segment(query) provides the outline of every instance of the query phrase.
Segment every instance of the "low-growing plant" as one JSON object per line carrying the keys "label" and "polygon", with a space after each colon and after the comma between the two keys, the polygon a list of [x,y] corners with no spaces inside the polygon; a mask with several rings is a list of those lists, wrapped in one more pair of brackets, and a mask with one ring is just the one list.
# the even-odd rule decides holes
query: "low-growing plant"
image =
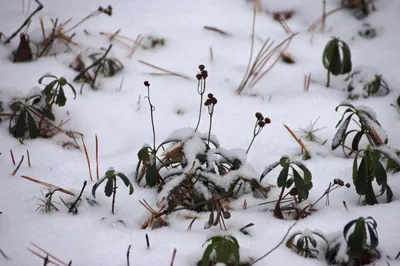
{"label": "low-growing plant", "polygon": [[316,142],[323,145],[325,144],[327,140],[324,141],[315,135],[315,133],[322,130],[326,128],[326,127],[319,128],[315,128],[315,126],[318,121],[320,117],[318,117],[314,122],[310,121],[310,124],[305,128],[299,128],[302,133],[303,133],[303,137],[307,140],[312,142]]}
{"label": "low-growing plant", "polygon": [[346,225],[343,230],[343,235],[346,240],[347,244],[347,254],[349,255],[349,259],[353,264],[351,265],[366,265],[371,263],[381,255],[377,249],[379,242],[378,234],[377,229],[377,222],[371,217],[363,218],[365,217],[360,217],[360,218],[353,220]]}
{"label": "low-growing plant", "polygon": [[55,104],[61,107],[65,105],[67,100],[66,95],[65,97],[64,87],[67,86],[71,89],[74,95],[74,100],[76,97],[76,91],[72,85],[63,77],[57,78],[56,76],[49,74],[42,76],[38,81],[39,84],[42,84],[43,79],[49,78],[53,79],[50,83],[46,85],[42,92],[43,92],[48,109],[51,110],[53,105],[54,104]]}
{"label": "low-growing plant", "polygon": [[294,250],[298,254],[307,258],[318,258],[320,254],[323,249],[319,249],[318,244],[319,243],[316,239],[317,236],[321,240],[327,245],[328,241],[324,235],[320,232],[316,231],[304,230],[306,231],[294,233],[287,241],[286,245],[289,249]]}
{"label": "low-growing plant", "polygon": [[141,41],[143,41],[142,44],[143,49],[153,49],[157,47],[158,46],[164,46],[166,42],[165,39],[166,38],[160,38],[152,36],[147,36]]}
{"label": "low-growing plant", "polygon": [[60,190],[59,188],[55,187],[51,188],[49,188],[48,193],[44,194],[41,190],[42,197],[40,198],[35,197],[36,199],[40,201],[36,210],[42,213],[50,213],[54,211],[59,211],[59,210],[54,204],[54,200],[53,202],[52,198],[55,192]]}
{"label": "low-growing plant", "polygon": [[[336,111],[341,107],[347,107],[346,111],[344,112],[342,117],[339,121],[336,126],[338,129],[332,142],[332,150],[334,150],[340,146],[342,146],[343,151],[346,156],[349,156],[353,153],[359,151],[359,144],[363,136],[366,137],[370,145],[374,146],[380,146],[387,143],[388,139],[386,135],[383,131],[380,124],[377,120],[376,114],[370,109],[364,106],[360,106],[356,107],[349,103],[344,102],[337,106],[335,110]],[[357,116],[359,121],[358,122],[359,129],[348,130],[349,125],[351,120],[352,120],[353,116]],[[346,140],[350,134],[352,134],[355,133],[352,141],[351,148],[346,146]],[[344,151],[346,147],[350,151],[348,154]],[[345,120],[346,114],[347,116]]]}
{"label": "low-growing plant", "polygon": [[362,19],[368,16],[371,12],[376,10],[375,3],[374,5],[374,0],[341,0],[341,5],[346,8],[353,9],[354,16],[359,19]]}
{"label": "low-growing plant", "polygon": [[[240,266],[240,251],[239,253],[240,246],[236,238],[232,236],[228,235],[229,236],[215,236],[208,239],[203,245],[211,241],[206,248],[203,254],[202,260],[197,264],[203,266],[215,265],[218,263],[224,263],[228,265]],[[211,254],[215,251],[215,256],[211,258]]]}
{"label": "low-growing plant", "polygon": [[[274,212],[274,216],[280,219],[284,219],[282,211],[287,211],[294,210],[290,203],[289,206],[282,207],[281,203],[288,195],[293,196],[296,203],[300,202],[308,198],[309,192],[313,186],[312,181],[312,175],[308,168],[302,163],[297,161],[291,161],[288,156],[284,156],[279,161],[275,162],[270,165],[266,167],[260,178],[260,183],[265,176],[278,166],[281,166],[282,168],[277,179],[277,184],[280,189],[281,187],[281,192],[275,206]],[[285,189],[290,189],[290,191],[284,196]],[[303,174],[302,176],[299,172],[299,168]]]}
{"label": "low-growing plant", "polygon": [[327,71],[327,82],[326,87],[330,87],[330,76],[331,74],[335,76],[346,74],[351,72],[352,66],[351,54],[349,46],[343,41],[338,38],[334,38],[328,42],[324,50],[323,55],[323,64]]}
{"label": "low-growing plant", "polygon": [[[385,193],[387,202],[391,202],[393,197],[393,193],[387,182],[387,171],[381,162],[382,157],[386,157],[390,162],[390,169],[395,168],[395,169],[400,167],[400,157],[395,152],[391,152],[387,147],[379,148],[374,148],[369,145],[366,149],[358,151],[354,159],[353,166],[353,180],[357,193],[362,196],[365,196],[365,204],[369,205],[373,205],[378,203],[373,187],[372,183],[375,179],[377,185],[381,187],[379,197]],[[363,153],[360,164],[358,166],[358,157],[362,151]]]}
{"label": "low-growing plant", "polygon": [[106,180],[107,180],[104,191],[106,196],[109,197],[112,195],[112,207],[111,211],[113,215],[114,213],[115,199],[117,186],[116,185],[117,181],[117,177],[119,177],[123,182],[125,186],[129,188],[129,195],[130,195],[134,192],[133,186],[130,181],[126,175],[120,172],[115,172],[114,168],[109,168],[106,172],[104,177],[97,181],[94,185],[92,189],[92,194],[94,198],[97,189],[100,185],[102,183]]}
{"label": "low-growing plant", "polygon": [[376,70],[371,67],[357,66],[349,76],[349,82],[347,86],[348,98],[352,100],[357,99],[361,96],[364,98],[367,98],[371,96],[385,96],[390,93],[390,89],[388,85],[384,79],[383,79],[381,74]]}

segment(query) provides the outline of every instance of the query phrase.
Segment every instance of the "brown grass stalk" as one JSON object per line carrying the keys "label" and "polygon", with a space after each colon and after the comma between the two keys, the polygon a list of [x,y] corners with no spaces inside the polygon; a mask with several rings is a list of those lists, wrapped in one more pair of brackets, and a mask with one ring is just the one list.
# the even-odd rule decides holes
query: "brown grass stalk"
{"label": "brown grass stalk", "polygon": [[28,167],[30,168],[31,167],[31,163],[29,150],[26,150],[28,163]]}
{"label": "brown grass stalk", "polygon": [[307,74],[309,75],[304,75],[304,91],[307,92],[309,91],[309,89],[311,81],[311,73]]}
{"label": "brown grass stalk", "polygon": [[96,176],[98,181],[99,179],[99,158],[98,160],[99,156],[99,146],[98,137],[96,133],[95,137],[96,147]]}
{"label": "brown grass stalk", "polygon": [[301,139],[297,137],[293,131],[286,125],[284,123],[284,126],[287,130],[300,146],[302,151],[302,153],[304,149],[305,156],[309,158],[311,157],[309,151],[302,141],[301,140]]}
{"label": "brown grass stalk", "polygon": [[24,156],[22,156],[20,161],[14,170],[11,174],[11,176],[15,176],[15,175],[18,171],[21,166],[24,159]]}
{"label": "brown grass stalk", "polygon": [[92,173],[91,169],[89,156],[84,140],[83,136],[81,136],[82,143],[83,145],[86,158],[87,162],[88,168],[90,179],[92,182],[93,180]]}
{"label": "brown grass stalk", "polygon": [[206,30],[212,31],[221,34],[219,35],[228,36],[232,36],[231,34],[216,27],[210,26],[204,26],[203,28]]}
{"label": "brown grass stalk", "polygon": [[160,67],[154,65],[141,60],[138,60],[138,62],[147,66],[151,67],[155,69],[164,72],[159,74],[157,73],[151,73],[154,75],[170,75],[179,77],[183,78],[187,80],[193,80],[193,79],[185,75],[173,72]]}
{"label": "brown grass stalk", "polygon": [[[52,262],[53,264],[58,265],[68,266],[68,264],[62,261],[53,255],[43,249],[37,245],[33,243],[30,244],[32,245],[36,248],[42,252],[46,254],[46,256],[47,256],[61,264],[59,264]],[[40,255],[31,249],[29,247],[28,250],[32,252],[34,254],[42,258],[44,258],[40,256],[42,255]]]}
{"label": "brown grass stalk", "polygon": [[[51,189],[51,188],[58,187],[54,185],[31,177],[22,175],[21,177],[27,180],[31,181],[35,183],[37,183]],[[59,188],[59,192],[60,191],[66,194],[73,196],[75,196],[75,194],[68,190],[61,188]]]}
{"label": "brown grass stalk", "polygon": [[174,248],[172,255],[170,266],[173,266],[174,264],[175,259],[177,251],[177,250],[178,249]]}
{"label": "brown grass stalk", "polygon": [[[323,16],[320,16],[311,24],[307,30],[308,32],[313,31],[315,30],[318,25],[322,22],[323,18]],[[337,12],[338,11],[343,9],[343,7],[339,7],[325,13],[325,17],[324,15],[325,21],[327,17]]]}

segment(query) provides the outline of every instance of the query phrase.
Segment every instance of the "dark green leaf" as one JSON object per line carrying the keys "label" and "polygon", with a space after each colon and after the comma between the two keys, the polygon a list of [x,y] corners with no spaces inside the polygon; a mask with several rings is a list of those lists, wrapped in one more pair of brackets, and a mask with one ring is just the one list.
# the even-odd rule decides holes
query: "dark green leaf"
{"label": "dark green leaf", "polygon": [[278,187],[282,187],[285,186],[286,181],[288,176],[289,166],[287,166],[283,168],[280,173],[278,177],[277,182]]}
{"label": "dark green leaf", "polygon": [[279,160],[281,166],[284,167],[289,166],[290,162],[290,161],[289,157],[285,156],[281,158],[280,161]]}
{"label": "dark green leaf", "polygon": [[38,81],[39,84],[42,84],[42,80],[45,78],[53,78],[57,79],[57,77],[53,75],[49,74],[45,74],[47,75],[43,75]]}
{"label": "dark green leaf", "polygon": [[373,249],[377,248],[377,247],[379,243],[377,232],[377,231],[372,228],[370,224],[367,224],[367,226],[370,238],[370,248]]}
{"label": "dark green leaf", "polygon": [[34,119],[30,113],[28,112],[27,111],[28,124],[28,128],[30,136],[33,139],[38,137],[39,135],[39,130]]}
{"label": "dark green leaf", "polygon": [[298,196],[302,199],[307,199],[309,194],[309,192],[308,188],[305,184],[303,179],[297,171],[292,167],[293,174],[296,188],[297,188]]}
{"label": "dark green leaf", "polygon": [[155,164],[148,164],[146,171],[146,182],[149,187],[153,187],[157,185],[157,179],[158,181],[157,174],[157,169]]}
{"label": "dark green leaf", "polygon": [[338,48],[338,40],[335,38],[328,42],[324,50],[322,59],[324,67],[329,71],[330,71],[330,66],[333,56],[334,58],[335,50],[339,49]]}
{"label": "dark green leaf", "polygon": [[304,182],[306,184],[310,183],[312,179],[312,175],[308,168],[302,163],[297,161],[294,161],[296,162],[292,162],[296,165],[303,171],[304,175],[303,174]]}
{"label": "dark green leaf", "polygon": [[95,193],[98,187],[102,182],[106,180],[106,177],[104,177],[99,180],[93,185],[92,192],[93,197],[95,197]]}
{"label": "dark green leaf", "polygon": [[117,173],[116,175],[122,179],[126,187],[129,187],[129,195],[131,195],[132,194],[134,190],[132,185],[128,177],[122,173]]}
{"label": "dark green leaf", "polygon": [[[382,185],[386,183],[387,181],[387,174],[385,169],[381,163],[378,158],[374,157],[372,157],[372,169],[377,181],[378,185]],[[379,157],[379,152],[375,151],[372,151],[372,153],[377,153]]]}
{"label": "dark green leaf", "polygon": [[23,138],[25,136],[26,124],[26,113],[28,113],[24,110],[22,111],[21,111],[18,117],[15,127],[15,137],[19,138]]}
{"label": "dark green leaf", "polygon": [[59,88],[55,103],[56,105],[60,106],[64,106],[66,102],[66,100],[67,100],[65,96],[64,91],[62,88]]}
{"label": "dark green leaf", "polygon": [[351,72],[352,68],[351,52],[349,47],[345,42],[341,41],[340,42],[342,46],[343,58],[343,65],[342,69],[341,74],[345,74]]}
{"label": "dark green leaf", "polygon": [[116,179],[114,178],[107,178],[108,180],[106,184],[105,189],[104,191],[106,196],[109,197],[112,195],[114,186],[114,182],[116,182]]}
{"label": "dark green leaf", "polygon": [[209,266],[210,262],[210,256],[211,254],[214,249],[214,245],[210,244],[209,244],[205,250],[202,257],[202,266]]}
{"label": "dark green leaf", "polygon": [[368,176],[367,177],[368,170],[367,172],[366,158],[364,157],[361,161],[361,162],[358,169],[356,179],[354,180],[353,181],[356,188],[357,193],[360,195],[365,195],[367,192],[367,188],[368,188],[367,184]]}
{"label": "dark green leaf", "polygon": [[141,148],[138,153],[138,159],[141,161],[145,160],[149,153],[149,151],[148,153],[149,147],[147,146],[142,148]]}
{"label": "dark green leaf", "polygon": [[364,218],[360,218],[356,221],[353,233],[349,236],[348,243],[348,245],[349,251],[348,251],[350,258],[359,258],[359,257],[364,250],[364,248],[366,244],[367,235],[365,226],[365,222]]}
{"label": "dark green leaf", "polygon": [[332,150],[334,150],[342,144],[344,136],[345,136],[347,128],[350,122],[353,115],[354,114],[350,114],[346,119],[341,125],[336,133],[332,142]]}
{"label": "dark green leaf", "polygon": [[60,77],[58,80],[58,82],[61,86],[65,86],[67,83],[66,79],[64,77]]}
{"label": "dark green leaf", "polygon": [[260,183],[266,175],[274,169],[281,163],[278,161],[279,162],[275,162],[266,167],[260,178]]}
{"label": "dark green leaf", "polygon": [[358,220],[359,219],[354,219],[356,220],[353,220],[346,224],[343,230],[343,235],[346,240],[347,236],[349,230]]}
{"label": "dark green leaf", "polygon": [[294,183],[294,179],[293,178],[289,178],[288,180],[287,178],[286,185],[285,184],[286,188],[290,188],[293,184]]}
{"label": "dark green leaf", "polygon": [[357,151],[358,151],[358,146],[361,139],[364,133],[363,131],[358,131],[360,132],[357,132],[353,139],[352,144],[352,150]]}

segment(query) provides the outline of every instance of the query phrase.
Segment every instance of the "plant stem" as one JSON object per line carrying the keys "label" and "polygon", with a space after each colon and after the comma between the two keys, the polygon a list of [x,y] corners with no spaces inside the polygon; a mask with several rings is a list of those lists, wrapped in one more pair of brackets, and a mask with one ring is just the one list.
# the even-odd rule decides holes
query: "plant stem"
{"label": "plant stem", "polygon": [[147,86],[148,92],[147,98],[150,106],[150,110],[151,120],[153,135],[153,151],[156,151],[155,138],[156,138],[155,129],[154,119],[154,115],[153,113],[155,109],[151,102],[150,97],[150,86]]}
{"label": "plant stem", "polygon": [[280,208],[280,203],[282,199],[284,193],[285,187],[286,186],[283,186],[277,202],[276,205],[274,212],[274,215],[276,218],[283,219],[283,217],[282,213],[280,209],[279,210],[280,214],[279,212],[280,217],[277,217],[276,213],[278,209],[279,206]]}
{"label": "plant stem", "polygon": [[329,88],[330,86],[330,73],[328,70],[327,75],[327,82],[326,87]]}
{"label": "plant stem", "polygon": [[[211,135],[212,119],[213,116],[211,112],[210,117],[209,131],[208,134],[208,144],[207,144],[209,148],[210,139]],[[214,106],[211,107],[214,108]]]}
{"label": "plant stem", "polygon": [[112,206],[112,214],[114,214],[115,196],[116,198],[116,187],[117,189],[116,184],[116,178],[114,178],[113,185],[113,191]]}
{"label": "plant stem", "polygon": [[195,129],[195,133],[197,131],[201,120],[202,108],[203,98],[203,94],[201,94],[200,101],[199,112],[198,121]]}
{"label": "plant stem", "polygon": [[253,135],[253,137],[249,145],[247,151],[246,149],[246,153],[247,155],[256,137],[256,135]]}

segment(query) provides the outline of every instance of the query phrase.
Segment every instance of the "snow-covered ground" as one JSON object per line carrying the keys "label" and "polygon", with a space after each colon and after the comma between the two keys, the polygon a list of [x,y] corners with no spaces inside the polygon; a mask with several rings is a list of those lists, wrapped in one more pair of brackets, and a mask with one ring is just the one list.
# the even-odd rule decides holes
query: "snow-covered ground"
{"label": "snow-covered ground", "polygon": [[[150,82],[151,100],[155,108],[154,117],[157,144],[161,142],[177,129],[196,126],[199,101],[196,77],[199,64],[204,64],[208,72],[206,94],[212,92],[218,99],[214,114],[212,131],[224,149],[247,149],[252,137],[256,112],[261,112],[272,120],[257,137],[246,159],[260,176],[266,166],[286,155],[301,161],[300,148],[282,124],[287,125],[295,131],[320,117],[316,127],[327,127],[315,134],[328,142],[324,145],[304,141],[313,158],[304,162],[313,174],[313,187],[306,203],[312,203],[319,198],[335,177],[352,184],[352,159],[346,159],[340,149],[331,151],[331,143],[336,131],[335,126],[345,109],[335,112],[335,107],[347,98],[344,76],[331,76],[331,88],[325,88],[326,71],[322,63],[322,54],[325,46],[332,36],[340,37],[351,47],[353,64],[376,68],[392,90],[387,96],[355,99],[352,104],[367,106],[375,111],[379,121],[388,134],[390,147],[400,148],[400,115],[391,105],[399,95],[400,78],[398,64],[400,57],[399,47],[400,3],[396,0],[376,0],[376,10],[363,20],[357,20],[349,10],[341,10],[328,17],[325,32],[308,32],[307,28],[322,14],[322,1],[308,0],[262,0],[262,8],[270,12],[257,12],[255,31],[255,54],[269,37],[277,43],[289,36],[271,14],[276,11],[295,10],[294,16],[287,23],[293,32],[297,32],[287,51],[295,59],[295,64],[277,63],[258,84],[237,96],[236,91],[245,73],[250,52],[253,9],[250,2],[242,0],[165,1],[161,0],[131,1],[126,0],[102,1],[89,0],[81,1],[42,0],[44,7],[32,20],[27,33],[34,39],[40,32],[40,16],[46,27],[51,28],[50,18],[65,21],[72,17],[72,25],[100,6],[112,5],[112,16],[100,15],[90,19],[75,29],[73,52],[44,57],[29,63],[13,63],[10,59],[19,42],[18,36],[8,45],[0,45],[0,101],[6,102],[11,98],[24,96],[34,87],[39,86],[38,79],[47,72],[72,82],[77,73],[67,66],[84,50],[98,51],[109,46],[110,40],[99,32],[113,33],[120,29],[120,34],[135,39],[139,34],[165,38],[165,45],[146,50],[139,47],[130,58],[130,50],[116,40],[109,55],[118,58],[124,65],[123,71],[110,78],[100,78],[96,92],[85,85],[80,95],[80,84],[72,83],[79,93],[74,101],[70,90],[66,89],[67,101],[65,107],[53,107],[58,121],[71,119],[63,128],[81,132],[84,136],[91,162],[92,173],[95,177],[95,134],[99,139],[99,170],[102,175],[110,167],[124,173],[132,180],[134,192],[131,196],[122,184],[117,192],[115,215],[111,214],[111,198],[107,198],[100,187],[96,195],[98,206],[91,206],[85,201],[79,206],[77,215],[70,214],[57,196],[72,200],[58,191],[53,197],[59,210],[46,215],[36,211],[44,187],[19,177],[23,174],[78,193],[84,181],[89,181],[84,194],[89,197],[94,182],[90,182],[85,152],[79,150],[62,148],[62,143],[70,139],[61,133],[50,139],[25,140],[23,145],[8,133],[8,120],[0,123],[0,249],[10,258],[6,261],[0,254],[0,265],[42,265],[44,261],[27,250],[34,243],[64,261],[73,260],[72,265],[126,265],[126,252],[129,244],[131,265],[169,265],[174,247],[177,251],[174,266],[194,265],[200,260],[204,250],[203,244],[209,237],[220,234],[231,234],[239,240],[241,257],[255,259],[276,245],[294,221],[273,218],[272,205],[255,206],[265,200],[255,199],[251,193],[231,202],[232,217],[226,221],[227,232],[216,227],[203,229],[209,213],[177,212],[168,216],[169,226],[154,230],[139,228],[151,214],[138,202],[143,199],[155,207],[157,200],[157,189],[141,188],[133,179],[140,147],[153,140],[145,79]],[[375,265],[387,265],[386,256],[394,256],[400,251],[400,174],[388,174],[388,181],[394,193],[394,201],[388,204],[379,197],[380,204],[362,207],[354,187],[338,189],[331,193],[329,207],[321,200],[316,207],[318,211],[299,222],[293,230],[316,229],[328,235],[341,234],[345,224],[361,216],[372,216],[378,222],[379,244],[383,259]],[[9,37],[37,6],[33,0],[28,13],[28,1],[2,0],[0,4],[0,31]],[[305,259],[283,246],[255,265],[327,265],[324,260]],[[140,60],[192,77],[189,81],[179,77],[149,75],[154,69],[138,62]],[[28,168],[26,157],[16,176],[9,175],[15,168],[9,154],[11,148],[17,162],[29,149],[31,164]],[[358,33],[365,21],[376,29],[376,38],[364,40]],[[205,106],[199,132],[208,133],[208,114]],[[275,170],[264,178],[263,185],[275,184],[279,170]],[[230,37],[205,30],[203,26],[213,26],[228,32]],[[182,218],[188,214],[200,216],[188,232],[189,220]],[[303,90],[304,76],[311,73],[312,79],[308,92]],[[327,10],[339,7],[341,0],[329,0]],[[248,230],[251,235],[244,235],[238,230],[249,223],[255,223]],[[273,188],[267,200],[276,200],[280,190]],[[147,232],[151,247],[147,250],[145,238]],[[390,265],[400,265],[400,261],[390,261]],[[210,61],[210,47],[215,60]],[[241,208],[245,199],[248,209]],[[343,200],[347,203],[348,211],[343,207]]]}

